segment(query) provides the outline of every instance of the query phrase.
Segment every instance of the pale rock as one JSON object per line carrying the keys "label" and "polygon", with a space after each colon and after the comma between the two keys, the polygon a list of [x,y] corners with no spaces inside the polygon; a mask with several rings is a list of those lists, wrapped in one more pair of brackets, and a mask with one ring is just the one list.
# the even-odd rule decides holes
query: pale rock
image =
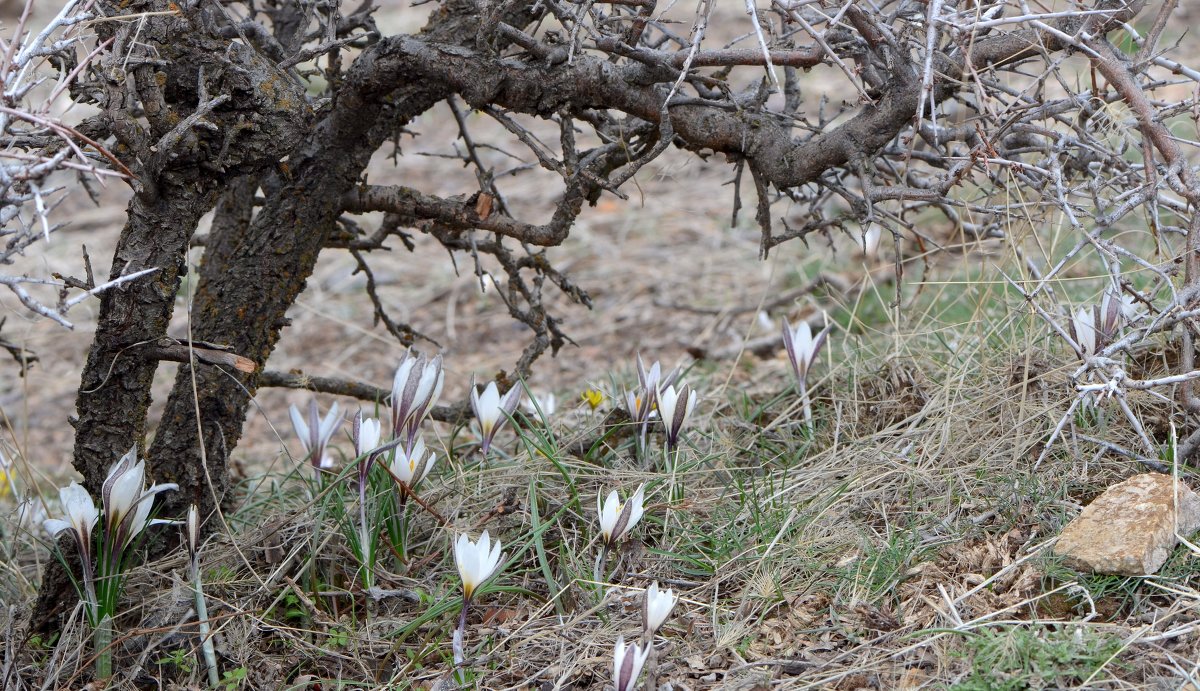
{"label": "pale rock", "polygon": [[1148,473],[1132,477],[1108,489],[1090,504],[1064,528],[1054,548],[1054,553],[1063,557],[1065,565],[1078,571],[1119,575],[1139,576],[1153,574],[1162,566],[1177,543],[1176,532],[1186,538],[1200,527],[1200,497],[1182,482],[1178,483],[1177,500],[1172,500],[1174,481],[1170,475]]}

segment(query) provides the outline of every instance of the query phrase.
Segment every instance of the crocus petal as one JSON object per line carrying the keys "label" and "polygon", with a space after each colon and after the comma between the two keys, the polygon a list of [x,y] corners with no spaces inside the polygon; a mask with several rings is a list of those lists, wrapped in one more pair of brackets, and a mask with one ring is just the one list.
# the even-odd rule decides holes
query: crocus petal
{"label": "crocus petal", "polygon": [[336,430],[344,420],[338,415],[339,410],[339,406],[336,401],[332,405],[328,413],[322,421],[319,434],[320,439],[326,443],[331,440]]}
{"label": "crocus petal", "polygon": [[163,484],[154,484],[143,493],[138,499],[132,516],[126,519],[127,523],[121,526],[124,537],[123,547],[129,545],[151,522],[149,518],[154,501],[155,495],[164,491],[177,490],[179,485],[172,483],[165,483]]}
{"label": "crocus petal", "polygon": [[501,542],[497,539],[488,555],[485,572],[484,580],[491,577],[491,575],[497,571],[502,557],[501,546]]}
{"label": "crocus petal", "polygon": [[431,451],[418,466],[415,462],[413,468],[414,474],[413,485],[420,483],[430,472],[436,462],[436,455]]}
{"label": "crocus petal", "polygon": [[782,332],[785,349],[790,363],[797,377],[800,376],[799,364],[793,336],[794,331],[786,318],[784,318]]}
{"label": "crocus petal", "polygon": [[99,515],[92,497],[83,486],[73,481],[66,487],[60,488],[59,493],[60,501],[63,507],[66,518],[76,530],[83,534],[88,534],[97,522]]}
{"label": "crocus petal", "polygon": [[605,541],[611,543],[614,541],[613,531],[616,525],[618,517],[621,507],[618,495],[616,490],[611,490],[606,499],[602,502],[599,493],[597,496],[597,507],[601,528],[601,534]]}
{"label": "crocus petal", "polygon": [[416,409],[423,409],[425,405],[433,393],[438,382],[439,371],[429,363],[424,363],[412,401],[412,406]]}
{"label": "crocus petal", "polygon": [[500,398],[495,382],[489,382],[481,394],[475,398],[475,411],[483,432],[489,436],[499,416]]}
{"label": "crocus petal", "polygon": [[1096,328],[1094,314],[1092,310],[1085,308],[1080,308],[1075,315],[1072,324],[1074,334],[1084,356],[1094,355],[1096,351]]}
{"label": "crocus petal", "polygon": [[523,395],[523,387],[518,385],[511,388],[504,396],[501,406],[502,410],[508,416],[512,416],[518,408]]}
{"label": "crocus petal", "polygon": [[303,416],[294,404],[289,406],[289,412],[296,436],[298,437],[307,452],[309,449],[309,431],[308,426],[304,420]]}
{"label": "crocus petal", "polygon": [[320,448],[320,445],[322,421],[319,414],[319,409],[315,399],[311,399],[307,411],[308,443],[310,449],[316,450]]}
{"label": "crocus petal", "polygon": [[60,532],[74,528],[71,524],[66,521],[59,519],[45,519],[43,522],[43,529],[52,536],[57,536]]}
{"label": "crocus petal", "polygon": [[644,514],[644,484],[639,486],[629,501],[631,507],[628,521],[624,529],[623,533],[627,533],[635,527]]}
{"label": "crocus petal", "polygon": [[411,372],[416,363],[416,358],[406,353],[397,368],[394,376],[391,397],[391,408],[393,432],[398,433],[408,412],[404,405],[404,392],[409,380]]}
{"label": "crocus petal", "polygon": [[797,351],[806,355],[811,352],[813,339],[811,328],[807,321],[801,321],[797,326],[794,335],[794,341]]}
{"label": "crocus petal", "polygon": [[138,461],[136,445],[112,465],[102,486],[101,497],[105,510],[106,523],[113,529],[131,508],[133,504],[144,489],[145,481],[144,461]]}
{"label": "crocus petal", "polygon": [[474,583],[471,581],[469,568],[467,564],[468,552],[470,545],[469,539],[466,534],[460,534],[457,538],[454,545],[454,554],[456,563],[466,596],[469,598],[474,587]]}

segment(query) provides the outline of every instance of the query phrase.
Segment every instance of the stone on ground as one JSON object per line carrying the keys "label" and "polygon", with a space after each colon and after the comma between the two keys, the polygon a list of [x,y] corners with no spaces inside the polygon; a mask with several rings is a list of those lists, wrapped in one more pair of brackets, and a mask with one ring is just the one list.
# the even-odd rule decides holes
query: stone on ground
{"label": "stone on ground", "polygon": [[1187,537],[1200,527],[1200,497],[1182,482],[1178,483],[1174,501],[1172,489],[1177,485],[1170,475],[1148,473],[1132,477],[1108,489],[1085,508],[1062,532],[1053,551],[1063,557],[1065,565],[1078,571],[1105,574],[1136,576],[1153,574],[1163,565],[1177,543],[1176,534]]}

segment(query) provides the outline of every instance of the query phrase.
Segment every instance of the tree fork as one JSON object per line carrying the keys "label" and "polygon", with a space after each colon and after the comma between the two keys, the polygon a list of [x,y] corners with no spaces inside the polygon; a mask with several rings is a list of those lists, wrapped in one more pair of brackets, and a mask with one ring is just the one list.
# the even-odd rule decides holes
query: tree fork
{"label": "tree fork", "polygon": [[[140,269],[157,268],[155,273],[102,293],[97,327],[78,391],[74,463],[90,493],[98,497],[109,467],[135,444],[144,449],[152,382],[159,360],[141,356],[138,346],[156,343],[166,336],[186,265],[188,246],[199,219],[211,209],[231,180],[276,162],[309,119],[300,89],[269,61],[207,31],[209,16],[199,9],[180,14],[170,10],[165,0],[159,4],[160,14],[143,23],[101,23],[100,32],[115,32],[120,49],[105,56],[110,77],[105,111],[96,119],[123,143],[128,166],[137,173],[136,190],[112,261],[110,280]],[[30,629],[43,632],[52,629],[71,590],[71,580],[57,560],[47,565]],[[162,60],[161,72],[144,64],[124,69],[132,51],[153,50]],[[147,115],[145,128],[124,116],[134,94]],[[121,3],[105,2],[102,7],[109,17],[123,14]],[[135,29],[140,38],[128,43]]]}
{"label": "tree fork", "polygon": [[[450,95],[448,85],[432,82],[409,83],[400,79],[383,85],[374,77],[378,67],[374,46],[358,57],[346,74],[328,117],[291,156],[288,179],[276,175],[254,220],[243,228],[232,224],[215,225],[208,239],[193,304],[191,338],[226,345],[259,365],[256,373],[225,372],[210,366],[181,366],[149,454],[156,468],[162,469],[159,479],[179,483],[179,491],[162,495],[162,512],[167,515],[181,514],[190,503],[197,503],[206,518],[214,512],[229,487],[228,456],[239,440],[250,401],[258,386],[259,377],[286,324],[286,313],[302,291],[343,210],[343,198],[357,183],[372,154],[401,126]],[[434,40],[473,45],[480,29],[480,19],[473,2],[449,2],[422,33]],[[523,8],[509,13],[505,20],[524,26],[535,18]],[[242,314],[255,314],[256,324],[247,324]]]}

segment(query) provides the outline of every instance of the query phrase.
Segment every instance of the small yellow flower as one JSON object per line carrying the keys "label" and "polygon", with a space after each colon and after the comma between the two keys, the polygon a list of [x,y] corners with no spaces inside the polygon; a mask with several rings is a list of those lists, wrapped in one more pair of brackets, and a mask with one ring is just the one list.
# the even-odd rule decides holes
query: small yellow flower
{"label": "small yellow flower", "polygon": [[594,411],[604,402],[605,396],[599,389],[587,389],[582,393],[581,397],[590,407]]}

